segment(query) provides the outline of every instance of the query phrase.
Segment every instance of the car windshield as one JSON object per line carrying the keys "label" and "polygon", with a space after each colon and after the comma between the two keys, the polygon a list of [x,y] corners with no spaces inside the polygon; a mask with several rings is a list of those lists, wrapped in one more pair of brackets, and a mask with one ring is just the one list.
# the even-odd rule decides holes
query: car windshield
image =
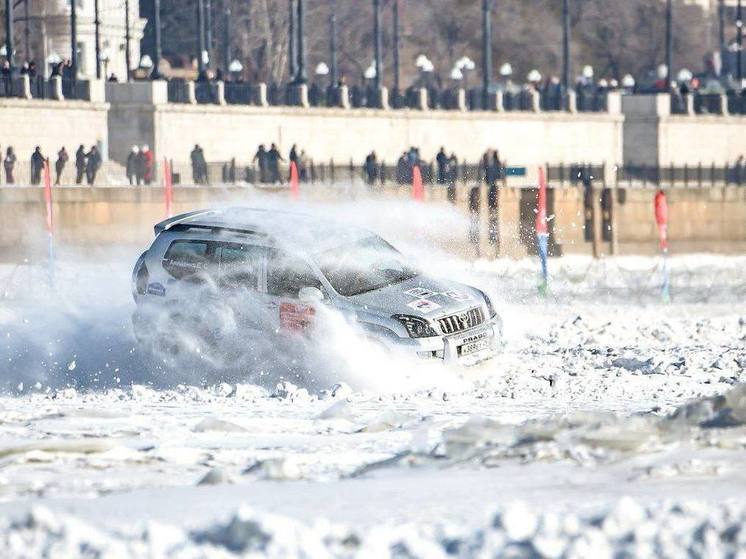
{"label": "car windshield", "polygon": [[418,275],[416,271],[405,265],[402,255],[384,240],[376,236],[370,236],[340,247],[317,254],[315,260],[321,271],[335,290],[342,296],[352,296],[371,291],[410,279]]}

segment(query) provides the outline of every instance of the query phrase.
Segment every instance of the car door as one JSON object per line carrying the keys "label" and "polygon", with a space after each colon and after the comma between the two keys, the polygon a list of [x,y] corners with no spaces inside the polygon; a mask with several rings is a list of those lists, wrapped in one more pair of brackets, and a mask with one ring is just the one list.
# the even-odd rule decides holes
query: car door
{"label": "car door", "polygon": [[225,309],[225,325],[235,330],[239,334],[248,330],[255,331],[265,330],[268,326],[264,295],[266,284],[266,248],[249,243],[217,242],[215,246],[215,258],[218,268],[216,279],[218,290]]}
{"label": "car door", "polygon": [[315,322],[315,317],[317,313],[316,303],[307,301],[301,301],[299,297],[300,289],[312,287],[324,292],[322,283],[312,268],[304,259],[287,251],[276,248],[270,248],[267,253],[266,290],[266,306],[275,331],[282,334],[293,333],[303,333],[309,331]]}

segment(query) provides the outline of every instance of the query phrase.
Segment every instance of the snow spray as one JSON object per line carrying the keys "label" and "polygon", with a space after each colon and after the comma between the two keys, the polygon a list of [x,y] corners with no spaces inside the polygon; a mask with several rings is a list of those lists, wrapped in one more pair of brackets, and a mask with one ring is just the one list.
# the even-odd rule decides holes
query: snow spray
{"label": "snow spray", "polygon": [[48,269],[50,285],[54,285],[54,246],[53,223],[52,190],[51,173],[49,160],[47,159],[44,164],[43,170],[44,180],[44,195],[46,207],[46,222],[48,237]]}
{"label": "snow spray", "polygon": [[412,182],[413,190],[412,192],[414,200],[420,202],[424,201],[424,189],[421,172],[419,165],[414,165],[412,172]]}
{"label": "snow spray", "polygon": [[662,297],[664,302],[670,302],[670,285],[668,268],[667,264],[668,248],[667,237],[668,209],[667,200],[665,194],[661,188],[655,195],[654,203],[655,217],[659,232],[659,243],[662,254],[663,268],[663,274]]}
{"label": "snow spray", "polygon": [[299,181],[299,175],[297,165],[295,161],[290,161],[290,186],[291,198],[294,200],[298,200],[300,192]]}
{"label": "snow spray", "polygon": [[169,218],[173,216],[172,206],[173,200],[173,187],[171,167],[168,159],[164,158],[164,174],[163,178],[164,188],[164,197],[166,217]]}
{"label": "snow spray", "polygon": [[541,263],[542,275],[542,281],[539,287],[539,292],[543,295],[547,294],[548,284],[548,269],[547,265],[548,249],[547,205],[547,187],[544,167],[539,167],[539,186],[535,226],[537,237],[537,247]]}

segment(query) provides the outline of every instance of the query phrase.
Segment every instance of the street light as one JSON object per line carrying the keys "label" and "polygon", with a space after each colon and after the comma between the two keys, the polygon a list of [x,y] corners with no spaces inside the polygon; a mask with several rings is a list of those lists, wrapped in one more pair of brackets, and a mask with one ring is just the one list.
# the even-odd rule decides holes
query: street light
{"label": "street light", "polygon": [[228,66],[228,70],[232,75],[234,81],[237,81],[243,69],[242,63],[237,59],[233,59]]}
{"label": "street light", "polygon": [[532,84],[537,84],[541,82],[542,76],[540,72],[536,69],[532,69],[528,74],[527,77],[527,81]]}
{"label": "street light", "polygon": [[330,70],[328,66],[325,62],[321,62],[316,66],[315,71],[315,75],[318,76],[325,76],[329,75],[330,71]]}
{"label": "street light", "polygon": [[153,62],[151,58],[148,54],[143,54],[140,60],[139,67],[145,71],[149,75],[154,66]]}
{"label": "street light", "polygon": [[635,78],[630,74],[626,74],[622,79],[622,86],[626,89],[633,90],[636,84]]}
{"label": "street light", "polygon": [[376,78],[376,68],[375,61],[373,61],[370,66],[366,68],[363,75],[366,80],[371,80]]}
{"label": "street light", "polygon": [[468,86],[468,73],[476,68],[476,64],[472,59],[467,56],[463,56],[457,60],[454,70],[457,69],[459,70],[463,77],[465,90]]}

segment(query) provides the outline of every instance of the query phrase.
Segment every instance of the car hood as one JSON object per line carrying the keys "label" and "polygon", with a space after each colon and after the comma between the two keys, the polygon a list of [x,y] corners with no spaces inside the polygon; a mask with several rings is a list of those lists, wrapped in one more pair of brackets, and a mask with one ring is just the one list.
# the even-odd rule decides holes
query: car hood
{"label": "car hood", "polygon": [[346,298],[348,302],[358,307],[362,306],[369,312],[379,313],[388,316],[399,314],[415,316],[430,319],[435,319],[446,316],[478,306],[485,307],[485,301],[480,291],[475,288],[456,282],[430,278],[426,276],[419,275],[411,279],[372,291]]}

